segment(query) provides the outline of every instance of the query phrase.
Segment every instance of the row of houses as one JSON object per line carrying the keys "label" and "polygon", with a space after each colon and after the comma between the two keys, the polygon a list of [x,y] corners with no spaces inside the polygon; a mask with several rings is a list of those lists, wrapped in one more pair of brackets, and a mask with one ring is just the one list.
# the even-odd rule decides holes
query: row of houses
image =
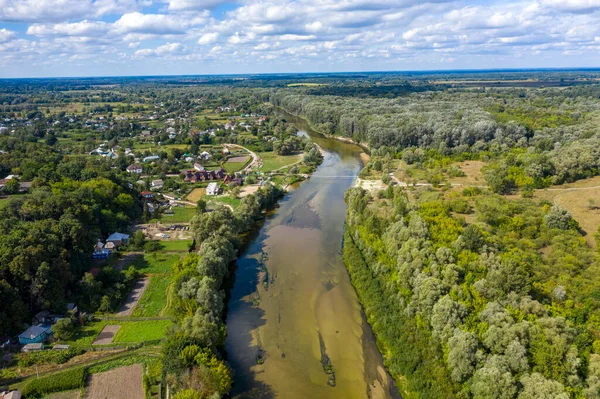
{"label": "row of houses", "polygon": [[220,180],[224,179],[227,175],[224,169],[220,168],[216,171],[196,170],[188,170],[183,174],[185,182],[195,183],[205,181]]}

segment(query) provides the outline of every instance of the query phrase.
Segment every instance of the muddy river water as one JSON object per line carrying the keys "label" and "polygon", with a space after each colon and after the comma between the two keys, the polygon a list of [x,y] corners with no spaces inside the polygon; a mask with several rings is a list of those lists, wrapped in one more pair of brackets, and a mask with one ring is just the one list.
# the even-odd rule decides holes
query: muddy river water
{"label": "muddy river water", "polygon": [[357,398],[399,398],[392,379],[385,371],[370,327],[366,322],[341,256],[345,216],[344,192],[352,185],[362,166],[358,155],[362,150],[357,146],[318,136],[300,121],[288,116],[304,134],[308,133],[324,152],[324,161],[311,178],[286,195],[275,212],[268,217],[257,236],[237,262],[236,276],[228,307],[226,348],[228,359],[235,371],[235,381],[231,396],[235,398]]}

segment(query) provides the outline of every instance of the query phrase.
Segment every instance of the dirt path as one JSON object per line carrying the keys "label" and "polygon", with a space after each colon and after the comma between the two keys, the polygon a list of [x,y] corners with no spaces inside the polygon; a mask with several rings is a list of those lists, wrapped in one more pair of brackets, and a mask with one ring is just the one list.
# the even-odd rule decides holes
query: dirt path
{"label": "dirt path", "polygon": [[119,310],[114,316],[131,316],[134,309],[147,287],[150,281],[150,277],[146,277],[146,278],[136,281],[131,291]]}
{"label": "dirt path", "polygon": [[85,395],[85,399],[145,399],[144,390],[142,385],[143,371],[141,364],[136,364],[129,366],[115,369],[101,373],[92,375],[89,380]]}
{"label": "dirt path", "polygon": [[111,344],[116,334],[121,326],[119,325],[106,325],[99,334],[94,341],[92,345],[107,345]]}

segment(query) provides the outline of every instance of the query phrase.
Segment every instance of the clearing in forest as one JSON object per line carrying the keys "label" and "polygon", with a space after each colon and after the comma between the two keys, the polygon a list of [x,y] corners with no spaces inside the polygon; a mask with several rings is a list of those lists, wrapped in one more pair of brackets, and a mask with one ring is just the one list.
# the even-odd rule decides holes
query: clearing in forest
{"label": "clearing in forest", "polygon": [[99,334],[94,341],[92,345],[106,345],[111,344],[117,332],[121,326],[119,325],[106,325]]}
{"label": "clearing in forest", "polygon": [[94,374],[89,378],[88,385],[85,390],[85,399],[105,399],[109,398],[130,399],[145,399],[144,390],[142,385],[143,369],[141,364],[135,364],[130,366],[118,368],[102,373]]}

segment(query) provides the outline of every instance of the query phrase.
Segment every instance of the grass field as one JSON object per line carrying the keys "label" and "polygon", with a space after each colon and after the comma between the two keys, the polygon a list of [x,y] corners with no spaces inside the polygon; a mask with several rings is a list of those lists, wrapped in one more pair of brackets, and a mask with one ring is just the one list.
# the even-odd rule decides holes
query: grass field
{"label": "grass field", "polygon": [[223,168],[229,173],[234,173],[242,170],[248,163],[248,161],[244,162],[229,162],[229,161],[223,164]]}
{"label": "grass field", "polygon": [[160,221],[164,223],[189,223],[191,219],[195,216],[197,212],[196,208],[192,207],[174,207],[173,210],[173,214],[162,214]]}
{"label": "grass field", "polygon": [[232,197],[224,196],[219,196],[221,197],[216,197],[211,199],[211,201],[213,201],[224,204],[232,206],[234,209],[238,207],[240,205],[241,201],[240,199]]}
{"label": "grass field", "polygon": [[[557,186],[553,186],[546,190],[536,190],[534,198],[547,200],[568,210],[586,234],[585,237],[587,243],[592,247],[596,247],[594,236],[600,224],[600,177],[580,180],[574,183]],[[592,198],[592,203],[589,202]]]}
{"label": "grass field", "polygon": [[175,240],[173,241],[161,241],[162,250],[166,252],[183,252],[188,253],[189,249],[193,242],[193,240]]}
{"label": "grass field", "polygon": [[195,188],[191,193],[187,195],[186,200],[195,203],[206,194],[206,189],[204,188]]}
{"label": "grass field", "polygon": [[142,256],[137,256],[132,263],[135,268],[141,272],[147,274],[165,274],[170,273],[172,265],[181,257],[179,255],[171,254],[154,253],[152,254],[146,254]]}
{"label": "grass field", "polygon": [[263,166],[259,169],[264,172],[267,172],[282,168],[298,162],[302,160],[303,156],[302,154],[298,155],[294,155],[282,156],[276,154],[272,152],[263,152],[258,154],[263,162]]}
{"label": "grass field", "polygon": [[149,284],[136,306],[132,314],[133,317],[152,317],[163,316],[166,311],[163,311],[167,303],[167,294],[169,287],[172,282],[172,276],[152,276]]}
{"label": "grass field", "polygon": [[[114,343],[131,343],[138,342],[161,339],[165,337],[167,329],[173,324],[171,320],[148,320],[146,321],[124,322],[120,323],[121,327],[113,340]],[[115,323],[113,320],[111,323]]]}

